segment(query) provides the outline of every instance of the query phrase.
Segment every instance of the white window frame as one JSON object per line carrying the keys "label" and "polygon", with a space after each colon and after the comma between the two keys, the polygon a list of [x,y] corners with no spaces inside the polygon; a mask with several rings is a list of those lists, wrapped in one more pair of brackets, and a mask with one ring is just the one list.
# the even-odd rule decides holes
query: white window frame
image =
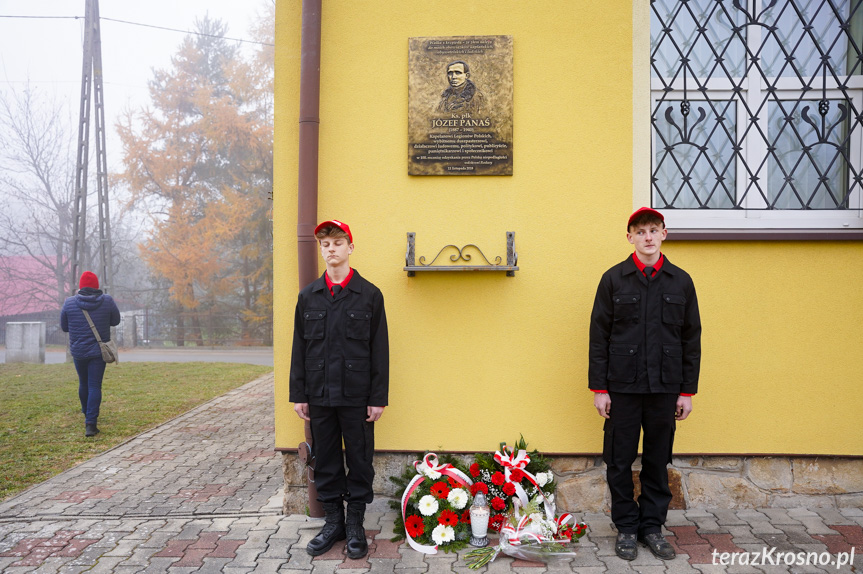
{"label": "white window frame", "polygon": [[[705,209],[663,209],[668,227],[673,230],[698,232],[709,231],[832,230],[863,230],[863,193],[858,185],[851,193],[848,209],[825,210]],[[650,66],[650,7],[648,2],[633,0],[633,105],[634,117],[633,206],[654,205],[651,179],[654,167],[655,136],[650,121],[652,111],[663,94],[661,80],[652,78]],[[751,110],[763,101],[765,86],[760,76],[744,80],[739,99],[746,98]],[[761,138],[754,138],[743,145],[749,166],[759,165],[766,154],[766,147]],[[800,99],[799,79],[793,77],[777,81],[777,99]],[[850,161],[859,171],[863,170],[863,129],[857,127],[849,151]],[[847,90],[857,110],[863,110],[863,76],[849,76]],[[731,85],[727,79],[715,79],[706,84],[712,100],[729,99]],[[737,166],[736,189],[738,197],[745,192],[748,179],[743,164]],[[751,46],[761,44],[760,26],[748,26],[747,42]],[[844,99],[843,95],[832,78],[827,78],[827,99]],[[746,108],[739,102],[736,107],[737,119],[736,130],[745,129],[747,118]],[[680,77],[671,86],[676,90],[665,95],[667,100],[679,100],[682,95],[683,81]],[[690,77],[687,97],[695,106],[697,101],[705,99],[699,91],[691,89],[697,82]],[[751,190],[744,201],[753,208],[764,204],[760,194]],[[766,132],[769,116],[765,109],[758,122]],[[810,98],[817,101],[821,96],[821,89],[810,91]],[[810,85],[821,87],[820,77]],[[634,100],[641,97],[647,105],[641,105]],[[648,145],[642,145],[646,128]]]}

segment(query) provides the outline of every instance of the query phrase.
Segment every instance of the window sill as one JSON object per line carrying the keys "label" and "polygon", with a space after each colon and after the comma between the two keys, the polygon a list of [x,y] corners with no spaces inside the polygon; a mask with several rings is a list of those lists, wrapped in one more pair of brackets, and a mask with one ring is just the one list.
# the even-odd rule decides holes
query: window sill
{"label": "window sill", "polygon": [[863,241],[863,230],[859,229],[848,230],[814,229],[709,229],[681,229],[671,228],[668,233],[668,239],[682,241]]}

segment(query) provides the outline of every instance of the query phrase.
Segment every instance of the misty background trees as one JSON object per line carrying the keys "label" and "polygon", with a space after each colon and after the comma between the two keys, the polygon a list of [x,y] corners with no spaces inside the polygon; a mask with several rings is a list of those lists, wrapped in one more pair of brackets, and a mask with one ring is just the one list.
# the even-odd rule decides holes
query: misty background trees
{"label": "misty background trees", "polygon": [[[149,84],[149,104],[139,109],[127,109],[115,125],[122,149],[108,149],[109,157],[122,157],[122,168],[109,176],[114,262],[112,295],[129,310],[143,311],[149,337],[139,328],[139,337],[170,340],[171,344],[272,344],[272,244],[270,219],[272,180],[274,7],[270,4],[250,32],[258,43],[250,50],[227,38],[227,25],[204,16],[196,21],[193,32],[181,41],[169,67],[155,70]],[[72,132],[69,111],[51,102],[46,94],[28,89],[0,96],[0,234],[0,309],[21,311],[23,298],[59,304],[78,287],[71,284],[69,258],[72,233],[76,138]],[[95,238],[89,236],[84,253],[97,253]],[[87,226],[95,231],[95,213],[89,213]]]}
{"label": "misty background trees", "polygon": [[[69,291],[68,254],[72,234],[75,162],[74,137],[70,137],[69,124],[58,106],[28,86],[18,94],[0,94],[0,128],[3,134],[3,144],[0,148],[0,190],[0,254],[0,276],[4,277],[4,289],[0,289],[0,301],[19,311],[33,308],[43,302],[61,303]],[[26,290],[16,289],[15,285],[29,285]],[[29,279],[35,276],[41,280],[30,283]]]}

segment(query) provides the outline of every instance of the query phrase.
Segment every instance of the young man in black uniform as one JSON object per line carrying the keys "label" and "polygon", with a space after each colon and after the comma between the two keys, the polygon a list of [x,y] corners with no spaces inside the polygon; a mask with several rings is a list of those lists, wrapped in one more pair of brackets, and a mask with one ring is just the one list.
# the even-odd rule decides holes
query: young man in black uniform
{"label": "young man in black uniform", "polygon": [[[661,533],[672,496],[668,482],[667,466],[671,460],[676,421],[685,420],[692,410],[692,397],[697,391],[701,353],[700,347],[701,325],[695,289],[689,274],[674,265],[661,253],[660,248],[667,235],[663,216],[651,208],[642,208],[631,214],[627,227],[627,240],[636,247],[634,254],[606,272],[600,281],[591,317],[589,352],[589,387],[594,393],[594,406],[605,420],[603,458],[607,465],[607,477],[612,499],[612,519],[618,531],[615,549],[618,556],[631,561],[637,556],[637,541],[648,547],[654,555],[665,560],[675,558],[674,550]],[[632,473],[642,427],[644,431],[640,497],[634,501]]]}
{"label": "young man in black uniform", "polygon": [[[315,459],[315,480],[319,499],[325,512],[325,523],[321,531],[307,546],[307,552],[314,556],[327,552],[336,541],[347,539],[347,553],[350,558],[361,558],[369,552],[363,525],[365,506],[373,500],[373,480],[374,422],[380,418],[388,401],[389,353],[387,325],[382,292],[349,266],[349,257],[354,247],[350,227],[337,219],[318,224],[314,232],[327,267],[323,275],[301,290],[296,308],[290,379],[290,400],[300,418],[310,421]],[[347,520],[345,516],[344,500],[347,500]]]}

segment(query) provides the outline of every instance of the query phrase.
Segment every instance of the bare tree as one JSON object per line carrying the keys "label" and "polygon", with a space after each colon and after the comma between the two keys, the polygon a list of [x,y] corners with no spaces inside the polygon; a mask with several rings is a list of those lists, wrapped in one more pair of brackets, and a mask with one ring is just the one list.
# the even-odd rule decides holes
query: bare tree
{"label": "bare tree", "polygon": [[[15,309],[50,304],[58,305],[78,287],[70,283],[70,257],[74,215],[76,142],[68,110],[29,87],[18,93],[0,92],[0,228],[0,281],[20,288],[0,289],[0,303],[15,303],[0,306]],[[113,236],[114,294],[128,301],[138,299],[137,290],[145,287],[146,269],[138,253],[136,236],[141,234],[125,205],[115,202],[115,209],[111,210]],[[88,201],[88,233],[81,254],[84,269],[90,267],[97,243],[95,201]]]}
{"label": "bare tree", "polygon": [[[56,301],[59,305],[69,293],[68,261],[74,209],[74,138],[70,134],[68,117],[64,117],[63,109],[28,87],[22,91],[0,93],[0,182],[0,272],[7,280],[24,287],[21,291],[0,293],[0,299],[14,297],[16,303]],[[29,263],[22,268],[21,259],[26,259]]]}

